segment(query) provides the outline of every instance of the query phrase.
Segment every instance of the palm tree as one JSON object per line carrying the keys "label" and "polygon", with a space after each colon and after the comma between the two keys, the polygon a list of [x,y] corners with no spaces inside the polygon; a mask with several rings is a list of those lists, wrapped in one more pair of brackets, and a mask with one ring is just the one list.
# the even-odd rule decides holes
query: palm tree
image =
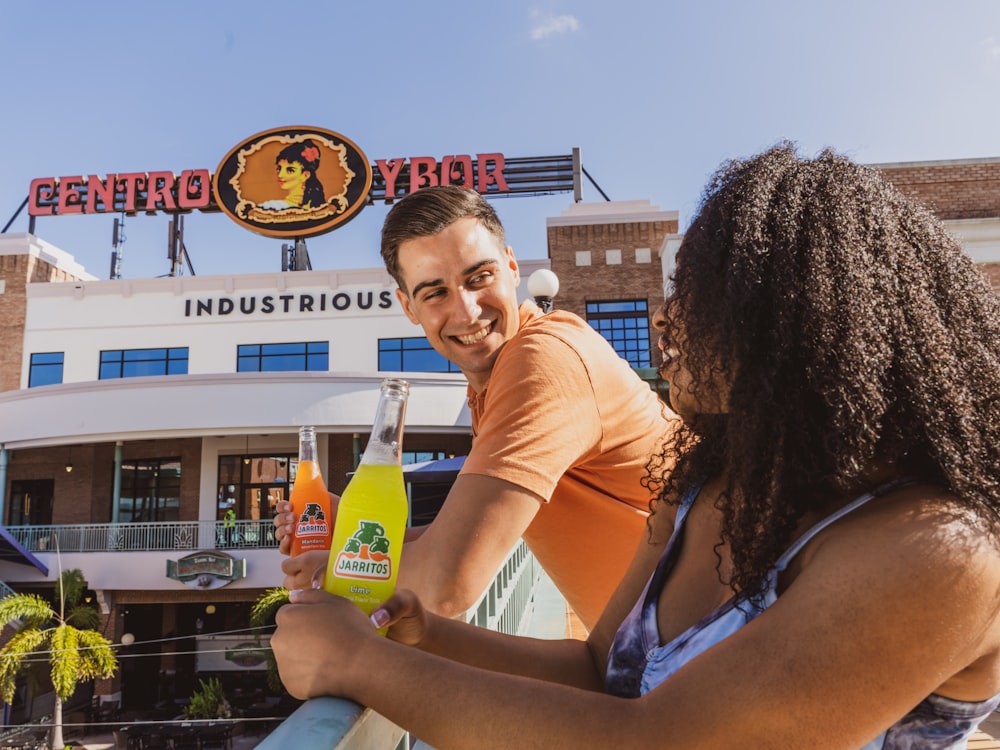
{"label": "palm tree", "polygon": [[0,600],[0,623],[13,626],[16,632],[0,650],[0,698],[9,703],[13,699],[18,676],[29,663],[40,661],[37,657],[47,656],[51,667],[50,674],[55,693],[50,746],[53,750],[64,749],[62,718],[63,703],[73,695],[78,683],[98,678],[110,678],[115,674],[118,664],[111,642],[98,632],[100,618],[96,609],[81,602],[86,585],[82,572],[78,569],[63,571],[59,578],[55,608],[41,597],[33,594],[12,594]]}

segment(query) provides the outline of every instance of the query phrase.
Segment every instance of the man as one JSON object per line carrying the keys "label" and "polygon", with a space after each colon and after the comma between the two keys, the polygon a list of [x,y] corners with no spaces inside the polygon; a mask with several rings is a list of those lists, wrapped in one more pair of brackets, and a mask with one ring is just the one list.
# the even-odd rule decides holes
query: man
{"label": "man", "polygon": [[[450,617],[464,611],[478,598],[515,542],[522,537],[588,630],[594,625],[643,537],[651,492],[643,481],[649,456],[657,455],[674,417],[601,336],[577,316],[559,310],[544,316],[532,302],[517,304],[518,265],[494,210],[476,191],[448,186],[420,189],[399,201],[384,222],[381,251],[386,267],[398,284],[397,296],[409,320],[421,326],[434,349],[457,365],[467,378],[474,437],[471,452],[433,523],[408,530],[397,586],[415,590],[429,609]],[[312,553],[282,562],[288,588],[307,588],[313,572],[326,561]],[[287,553],[294,516],[286,502],[275,519],[283,553]]]}

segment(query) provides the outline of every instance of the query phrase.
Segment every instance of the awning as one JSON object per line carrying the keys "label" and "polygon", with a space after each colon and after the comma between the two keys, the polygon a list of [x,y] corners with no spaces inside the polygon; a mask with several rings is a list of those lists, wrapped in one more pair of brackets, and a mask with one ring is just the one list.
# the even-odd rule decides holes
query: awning
{"label": "awning", "polygon": [[453,481],[464,464],[466,456],[457,456],[455,457],[403,465],[404,480],[411,483],[438,482]]}
{"label": "awning", "polygon": [[40,561],[25,549],[4,527],[0,526],[0,561],[32,566],[36,567],[43,575],[48,576],[48,568]]}

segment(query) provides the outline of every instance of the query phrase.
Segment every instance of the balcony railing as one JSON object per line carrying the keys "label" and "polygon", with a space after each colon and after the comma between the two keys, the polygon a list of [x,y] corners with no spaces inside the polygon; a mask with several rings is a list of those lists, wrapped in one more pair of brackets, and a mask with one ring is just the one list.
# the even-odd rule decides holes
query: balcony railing
{"label": "balcony railing", "polygon": [[[410,738],[406,732],[379,714],[350,701],[333,697],[308,700],[256,747],[262,750],[280,750],[293,746],[298,750],[405,750],[410,747]],[[478,602],[468,610],[466,619],[478,625],[510,634],[524,634],[528,629],[534,606],[535,588],[543,571],[522,540],[515,546]],[[415,747],[428,747],[417,741]]]}
{"label": "balcony railing", "polygon": [[48,551],[75,552],[144,551],[190,549],[249,549],[277,547],[273,523],[269,520],[144,522],[109,524],[14,526],[7,527],[8,532],[30,552]]}

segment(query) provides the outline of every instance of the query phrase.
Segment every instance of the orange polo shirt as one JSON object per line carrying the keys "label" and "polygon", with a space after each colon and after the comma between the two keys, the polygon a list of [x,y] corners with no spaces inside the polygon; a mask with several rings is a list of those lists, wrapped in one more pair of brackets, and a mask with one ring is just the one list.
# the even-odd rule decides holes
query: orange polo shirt
{"label": "orange polo shirt", "polygon": [[523,537],[537,559],[587,628],[592,628],[625,572],[646,529],[650,493],[641,484],[649,456],[660,451],[674,415],[605,340],[578,316],[558,310],[543,316],[534,304],[526,301],[520,308],[521,328],[502,349],[482,393],[469,392],[474,440],[461,472],[496,477],[521,487],[546,500]]}

